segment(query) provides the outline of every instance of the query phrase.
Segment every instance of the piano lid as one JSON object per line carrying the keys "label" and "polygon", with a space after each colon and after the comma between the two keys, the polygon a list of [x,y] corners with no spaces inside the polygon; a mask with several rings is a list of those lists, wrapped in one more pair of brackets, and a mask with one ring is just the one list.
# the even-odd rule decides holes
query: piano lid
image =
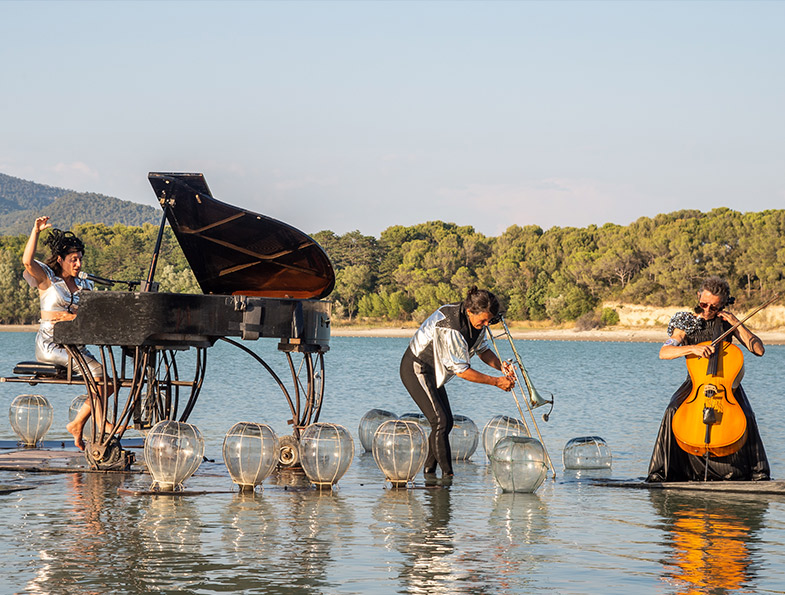
{"label": "piano lid", "polygon": [[330,294],[335,285],[335,275],[331,262],[322,247],[308,235],[283,222],[221,202],[213,198],[202,173],[153,173],[148,177],[178,241],[204,293],[304,299],[320,299]]}

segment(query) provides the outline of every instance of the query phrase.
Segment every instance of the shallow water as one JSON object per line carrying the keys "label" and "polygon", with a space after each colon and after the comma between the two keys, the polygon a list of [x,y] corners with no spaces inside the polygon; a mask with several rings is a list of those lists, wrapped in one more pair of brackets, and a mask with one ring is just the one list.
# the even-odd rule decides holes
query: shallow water
{"label": "shallow water", "polygon": [[[371,455],[363,452],[357,434],[358,421],[369,408],[380,407],[400,414],[417,410],[398,380],[398,365],[406,339],[335,337],[327,356],[326,397],[321,420],[344,424],[355,437],[356,453],[352,466],[332,492],[290,488],[286,476],[266,482],[263,492],[248,496],[235,491],[220,460],[223,435],[237,420],[267,421],[280,434],[287,433],[288,407],[279,391],[246,356],[223,342],[210,350],[207,381],[191,420],[205,434],[207,461],[186,487],[226,492],[180,498],[120,495],[117,488],[147,489],[149,476],[82,474],[44,475],[0,472],[0,482],[36,485],[35,489],[0,496],[2,593],[219,593],[773,593],[785,593],[785,497],[707,496],[600,487],[588,480],[604,472],[565,472],[561,464],[561,449],[571,437],[600,434],[613,449],[613,470],[604,476],[627,479],[643,477],[664,406],[686,374],[683,361],[659,362],[656,343],[516,342],[537,389],[556,393],[556,408],[548,423],[538,423],[558,474],[532,494],[503,494],[496,486],[481,445],[470,461],[456,463],[456,479],[448,489],[387,490]],[[747,357],[745,387],[757,414],[775,479],[785,477],[785,446],[779,438],[785,427],[778,374],[785,365],[785,347],[773,346],[762,359]],[[470,416],[480,428],[495,414],[517,415],[516,405],[508,393],[455,379],[447,386],[454,412]],[[79,388],[2,384],[0,395],[6,407],[17,393],[44,393],[55,405],[55,421],[47,439],[66,439],[67,408]],[[0,335],[0,370],[8,375],[14,363],[32,355],[32,333],[4,333]],[[284,361],[273,342],[261,341],[253,347],[283,375]],[[8,421],[0,422],[0,439],[14,439]]]}

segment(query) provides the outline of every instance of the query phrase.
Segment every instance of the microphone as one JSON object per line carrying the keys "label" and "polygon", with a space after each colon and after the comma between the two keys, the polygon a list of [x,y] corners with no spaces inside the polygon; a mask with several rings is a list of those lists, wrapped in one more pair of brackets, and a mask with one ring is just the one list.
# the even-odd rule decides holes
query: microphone
{"label": "microphone", "polygon": [[88,280],[92,281],[97,284],[111,286],[118,282],[117,281],[105,278],[88,273],[84,271],[80,271],[78,277],[83,280]]}

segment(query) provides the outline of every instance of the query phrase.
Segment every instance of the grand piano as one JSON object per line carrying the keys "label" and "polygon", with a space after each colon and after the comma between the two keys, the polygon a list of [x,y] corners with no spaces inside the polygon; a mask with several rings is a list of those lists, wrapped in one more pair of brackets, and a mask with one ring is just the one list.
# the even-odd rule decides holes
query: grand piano
{"label": "grand piano", "polygon": [[[10,382],[84,384],[93,405],[93,438],[86,444],[85,457],[93,469],[127,469],[133,462],[133,455],[121,447],[122,432],[115,429],[130,425],[143,431],[164,420],[187,421],[197,401],[206,372],[208,349],[221,339],[244,351],[275,379],[290,407],[292,435],[280,438],[279,464],[292,467],[299,463],[297,444],[302,429],[318,420],[324,393],[324,355],[330,348],[330,303],[324,300],[334,288],[335,274],[327,254],[312,238],[288,224],[215,200],[201,173],[149,173],[148,178],[164,212],[146,280],[133,283],[103,279],[104,283],[138,285],[138,291],[96,291],[83,293],[77,318],[55,325],[54,339],[67,348],[74,362],[73,369],[33,363],[17,366],[14,377],[2,379]],[[158,293],[155,272],[166,222],[168,222],[204,294]],[[292,378],[292,390],[247,343],[260,338],[278,338],[278,349],[285,355]],[[78,347],[89,344],[104,368],[103,380],[94,382]],[[189,366],[178,366],[178,358],[194,357]],[[186,378],[181,376],[184,368],[194,371]]]}

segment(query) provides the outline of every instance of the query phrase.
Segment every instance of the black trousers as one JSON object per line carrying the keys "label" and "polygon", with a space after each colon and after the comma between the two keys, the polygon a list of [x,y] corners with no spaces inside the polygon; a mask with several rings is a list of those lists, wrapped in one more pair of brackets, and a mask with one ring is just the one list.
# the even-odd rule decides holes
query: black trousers
{"label": "black trousers", "polygon": [[400,367],[400,374],[402,382],[416,404],[428,420],[431,426],[431,432],[428,440],[429,452],[425,462],[424,469],[425,473],[434,473],[437,462],[442,471],[443,475],[453,475],[451,452],[449,442],[449,434],[453,427],[453,416],[446,391],[443,386],[437,387],[434,369],[417,359],[409,348],[403,356]]}

